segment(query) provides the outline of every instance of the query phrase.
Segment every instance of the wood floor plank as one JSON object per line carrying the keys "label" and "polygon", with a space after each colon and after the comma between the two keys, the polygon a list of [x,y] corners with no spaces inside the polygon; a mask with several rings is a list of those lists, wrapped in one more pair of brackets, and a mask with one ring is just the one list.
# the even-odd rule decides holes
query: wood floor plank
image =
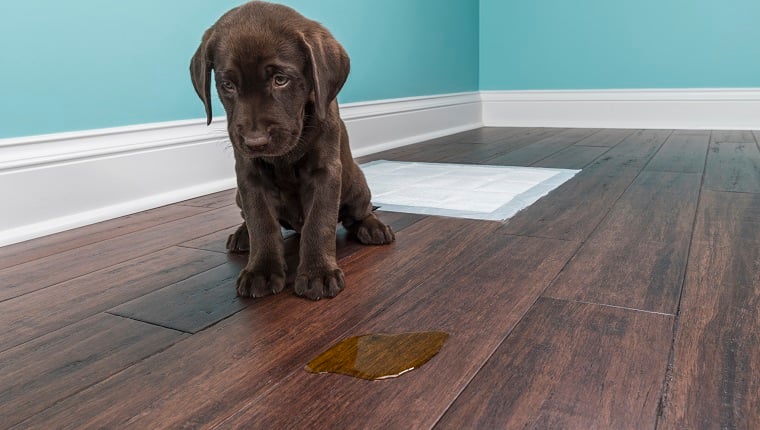
{"label": "wood floor plank", "polygon": [[195,333],[247,307],[253,300],[239,297],[236,292],[236,280],[240,272],[246,266],[247,256],[241,255],[230,257],[228,262],[163,288],[117,306],[107,311],[111,314],[133,319],[187,333]]}
{"label": "wood floor plank", "polygon": [[669,131],[646,130],[636,132],[601,157],[574,177],[509,220],[506,227],[508,232],[512,234],[584,241],[596,227],[616,201],[670,134]]}
{"label": "wood floor plank", "polygon": [[145,358],[166,348],[184,337],[180,332],[109,315],[99,314],[0,354],[0,409],[0,422],[5,429],[21,422],[61,400],[80,391]]}
{"label": "wood floor plank", "polygon": [[563,129],[530,128],[508,128],[492,131],[482,131],[475,130],[389,150],[356,159],[360,164],[377,160],[387,160],[433,162],[472,163],[481,163],[494,156],[518,149],[544,137],[558,133]]}
{"label": "wood floor plank", "polygon": [[[109,310],[110,313],[189,333],[195,333],[216,323],[232,315],[250,305],[253,301],[239,298],[236,293],[236,280],[239,273],[245,266],[248,258],[247,254],[229,255],[226,263],[120,305]],[[343,266],[343,260],[362,250],[370,252],[372,248],[347,238],[347,232],[341,228],[337,236],[337,254],[339,265]],[[380,218],[391,225],[397,233],[425,217],[414,214],[389,213],[379,213]],[[298,263],[298,245],[290,244],[295,246],[285,246],[288,257],[288,284],[283,294],[292,294],[292,283]],[[297,241],[298,237],[293,237],[293,241]]]}
{"label": "wood floor plank", "polygon": [[359,165],[379,160],[413,161],[433,161],[421,158],[421,155],[438,145],[440,142],[433,140],[407,145],[387,150],[356,158],[355,160]]}
{"label": "wood floor plank", "polygon": [[363,157],[357,160],[360,164],[376,160],[390,160],[405,161],[428,162],[438,162],[452,153],[468,151],[474,144],[453,141],[443,142],[435,140],[397,148]]}
{"label": "wood floor plank", "polygon": [[170,205],[106,221],[11,245],[0,247],[0,270],[9,267],[105,240],[180,219],[207,211],[207,208],[198,208]]}
{"label": "wood floor plank", "polygon": [[235,197],[237,189],[233,187],[233,189],[226,190],[195,198],[186,200],[178,203],[178,205],[212,208],[220,208],[226,206],[235,204]]}
{"label": "wood floor plank", "polygon": [[687,133],[677,131],[672,134],[655,155],[644,170],[677,172],[686,173],[702,173],[704,170],[705,160],[710,139],[710,131],[699,132],[691,131]]}
{"label": "wood floor plank", "polygon": [[454,135],[378,153],[368,157],[363,157],[358,160],[362,163],[370,161],[383,159],[405,161],[467,163],[481,163],[494,156],[518,149],[544,137],[559,133],[563,129],[524,128],[526,129],[509,129],[509,133],[495,133],[490,136],[487,135],[481,139],[460,137],[460,135]]}
{"label": "wood floor plank", "polygon": [[496,165],[521,166],[530,166],[539,161],[552,155],[597,132],[597,129],[568,129],[536,141],[528,145],[505,154],[488,159],[486,163]]}
{"label": "wood floor plank", "polygon": [[483,127],[433,139],[433,141],[440,143],[484,144],[498,143],[513,137],[537,132],[538,129],[534,127]]}
{"label": "wood floor plank", "polygon": [[[381,382],[361,380],[340,375],[317,375],[302,371],[295,372],[279,386],[263,397],[254,400],[219,428],[250,428],[257,425],[269,428],[348,428],[360,423],[382,423],[383,428],[430,428],[444,412],[479,369],[480,365],[498,346],[534,302],[536,298],[571,255],[578,244],[563,241],[493,234],[481,243],[481,247],[472,250],[476,263],[467,271],[441,272],[433,276],[380,314],[353,328],[349,336],[370,333],[399,333],[435,330],[449,333],[449,337],[439,354],[423,366],[396,379]],[[288,400],[297,397],[305,407],[297,409],[290,407]],[[314,350],[314,355],[329,345]]]}
{"label": "wood floor plank", "polygon": [[481,144],[474,147],[463,148],[461,147],[450,150],[444,157],[440,157],[435,161],[455,163],[468,163],[491,164],[490,160],[497,156],[503,155],[520,149],[547,138],[563,133],[567,129],[555,128],[537,128],[527,130],[523,132],[506,137],[494,142]]}
{"label": "wood floor plank", "polygon": [[451,407],[436,427],[442,429],[481,428],[526,428],[599,429],[654,428],[662,379],[666,370],[674,317],[608,307],[542,298],[495,353]]}
{"label": "wood floor plank", "polygon": [[4,327],[0,332],[0,351],[16,346],[81,320],[142,295],[202,272],[225,262],[227,258],[221,254],[187,248],[173,247],[106,268],[57,285],[53,288],[42,289],[17,298],[0,303],[0,326]]}
{"label": "wood floor plank", "polygon": [[716,428],[749,429],[760,428],[760,303],[760,195],[703,191],[682,299],[679,325],[676,337],[671,376],[660,428]]}
{"label": "wood floor plank", "polygon": [[237,230],[238,225],[234,225],[234,226],[214,232],[208,234],[179,244],[179,246],[205,250],[222,253],[227,253],[226,244],[228,237]]}
{"label": "wood floor plank", "polygon": [[714,138],[710,145],[707,161],[704,183],[704,188],[716,191],[726,191],[760,193],[760,151],[757,144],[751,143],[717,142]]}
{"label": "wood floor plank", "polygon": [[575,143],[578,145],[585,146],[592,146],[613,147],[634,133],[636,131],[632,129],[603,129]]}
{"label": "wood floor plank", "polygon": [[166,248],[171,246],[240,223],[239,209],[231,207],[226,207],[200,213],[196,215],[80,247],[0,270],[0,301],[6,300],[63,282],[91,272]]}
{"label": "wood floor plank", "polygon": [[618,306],[672,314],[676,312],[686,265],[691,234],[702,175],[696,174],[661,172],[642,172],[611,210],[608,216],[585,243],[545,294],[549,297]]}
{"label": "wood floor plank", "polygon": [[[441,428],[654,428],[707,428],[760,428],[760,201],[760,192],[754,190],[760,132],[711,132],[696,130],[637,130],[612,147],[573,144],[555,152],[549,142],[575,130],[537,128],[477,129],[390,151],[398,160],[481,163],[498,156],[527,163],[541,154],[552,154],[531,164],[544,167],[584,168],[572,180],[512,218],[507,224],[396,213],[380,213],[398,231],[396,244],[368,248],[355,242],[341,226],[336,233],[337,255],[346,276],[346,289],[334,299],[311,302],[287,293],[242,303],[230,288],[246,256],[228,256],[223,244],[242,219],[231,201],[220,209],[225,193],[152,211],[127,220],[117,220],[20,245],[21,257],[0,247],[0,401],[0,428],[230,428],[234,427],[429,428],[436,423]],[[444,330],[451,335],[439,354],[419,369],[390,380],[370,382],[339,375],[312,375],[303,365],[336,341],[360,333]],[[293,273],[298,264],[298,236],[286,240],[287,261]],[[105,313],[129,301],[134,312],[126,318]],[[618,131],[606,131],[595,144],[610,145]],[[152,315],[151,324],[135,320],[143,310]],[[705,185],[696,197],[700,173]],[[7,264],[2,255],[21,259]],[[170,329],[174,323],[188,334]]]}
{"label": "wood floor plank", "polygon": [[[347,287],[336,299],[313,302],[290,295],[277,295],[254,301],[248,308],[133,366],[110,378],[56,404],[26,421],[19,428],[42,427],[83,427],[120,428],[128,424],[136,428],[204,427],[220,421],[294,371],[300,371],[313,352],[337,338],[361,321],[382,311],[406,293],[440,270],[455,273],[471,266],[472,260],[462,257],[500,227],[501,223],[431,217],[414,224],[398,234],[396,242],[389,246],[377,247],[344,265]],[[141,396],[123,396],[138,391]]]}
{"label": "wood floor plank", "polygon": [[[464,141],[471,143],[487,144],[490,143],[498,143],[514,136],[535,132],[536,128],[532,127],[484,127],[468,131],[466,136],[464,137]],[[457,137],[455,134],[454,136],[455,140]]]}
{"label": "wood floor plank", "polygon": [[607,171],[624,168],[635,168],[642,169],[650,160],[672,133],[672,130],[636,130],[617,145],[609,150],[600,158],[596,160],[588,167],[596,169],[603,169]]}
{"label": "wood floor plank", "polygon": [[[357,163],[361,164],[377,160],[419,161],[430,162],[440,161],[451,154],[458,154],[473,150],[479,153],[483,152],[492,155],[504,148],[503,142],[510,139],[542,132],[538,128],[515,128],[485,127],[441,137],[411,145],[404,146],[357,158]],[[482,160],[485,156],[476,157]]]}
{"label": "wood floor plank", "polygon": [[712,130],[711,143],[754,143],[755,141],[752,131],[744,130]]}
{"label": "wood floor plank", "polygon": [[533,167],[561,168],[566,169],[583,169],[610,149],[606,147],[584,146],[572,145],[550,156],[532,164]]}

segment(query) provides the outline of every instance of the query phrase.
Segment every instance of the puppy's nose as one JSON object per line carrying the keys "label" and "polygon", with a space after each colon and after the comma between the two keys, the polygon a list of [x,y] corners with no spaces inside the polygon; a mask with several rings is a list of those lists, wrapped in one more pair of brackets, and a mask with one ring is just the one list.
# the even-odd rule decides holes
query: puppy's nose
{"label": "puppy's nose", "polygon": [[259,132],[255,132],[250,135],[243,137],[243,142],[247,147],[252,148],[256,148],[261,147],[267,145],[270,141],[270,137],[265,133]]}

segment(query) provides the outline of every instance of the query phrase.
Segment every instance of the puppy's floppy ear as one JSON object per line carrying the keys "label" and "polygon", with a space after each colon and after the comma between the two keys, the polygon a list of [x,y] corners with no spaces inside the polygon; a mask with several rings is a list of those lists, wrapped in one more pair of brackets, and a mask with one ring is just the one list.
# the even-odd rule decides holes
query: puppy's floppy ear
{"label": "puppy's floppy ear", "polygon": [[190,68],[191,79],[196,92],[204,104],[207,117],[207,126],[212,122],[212,114],[210,90],[211,83],[211,71],[213,67],[213,58],[211,57],[213,50],[210,46],[213,32],[213,27],[205,32],[200,45],[191,59]]}
{"label": "puppy's floppy ear", "polygon": [[301,34],[302,42],[308,55],[315,98],[315,111],[319,119],[323,120],[326,116],[330,103],[334,100],[346,81],[350,70],[350,60],[345,50],[333,36],[325,29],[320,27]]}

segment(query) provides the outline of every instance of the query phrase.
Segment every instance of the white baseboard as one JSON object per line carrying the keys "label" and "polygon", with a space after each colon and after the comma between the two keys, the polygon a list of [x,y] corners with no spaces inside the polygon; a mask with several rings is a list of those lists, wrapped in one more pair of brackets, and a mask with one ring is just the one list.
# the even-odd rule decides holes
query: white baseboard
{"label": "white baseboard", "polygon": [[219,134],[207,129],[204,121],[184,121],[44,136],[0,140],[0,193],[4,208],[0,213],[0,245],[13,243],[145,210],[235,186],[231,151]]}
{"label": "white baseboard", "polygon": [[358,157],[459,132],[482,127],[480,99],[478,92],[465,93],[384,100],[375,102],[352,103],[341,105],[341,115],[346,123],[349,133],[353,157]]}
{"label": "white baseboard", "polygon": [[483,122],[485,126],[612,128],[681,129],[707,129],[740,130],[760,129],[760,88],[748,88],[744,89],[655,89],[633,90],[573,90],[551,91],[481,91]]}
{"label": "white baseboard", "polygon": [[[168,204],[235,186],[232,152],[227,142],[225,120],[218,117],[209,128],[199,119],[0,140],[0,192],[3,208],[0,212],[0,246],[21,241]],[[353,155],[359,156],[484,126],[695,129],[760,129],[760,89],[680,89],[672,90],[516,91],[484,91],[343,104],[340,111],[348,127]]]}
{"label": "white baseboard", "polygon": [[[6,139],[0,139],[0,194],[3,208],[0,212],[0,246],[18,242],[235,187],[233,156],[226,135],[226,126],[223,118],[217,118],[208,128],[203,120],[190,120]],[[482,126],[480,100],[477,92],[345,104],[340,107],[347,125],[354,157]]]}

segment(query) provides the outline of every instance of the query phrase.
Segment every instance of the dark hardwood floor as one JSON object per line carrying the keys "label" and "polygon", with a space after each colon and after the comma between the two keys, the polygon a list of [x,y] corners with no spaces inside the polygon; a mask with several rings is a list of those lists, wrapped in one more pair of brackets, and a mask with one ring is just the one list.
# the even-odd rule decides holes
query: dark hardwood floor
{"label": "dark hardwood floor", "polygon": [[[246,257],[226,255],[223,243],[241,220],[230,190],[0,249],[0,428],[138,428],[389,428],[736,429],[760,429],[760,132],[726,131],[482,128],[365,157],[360,162],[378,159],[570,168],[584,170],[566,183],[505,223],[379,212],[397,230],[396,244],[379,247],[360,246],[340,227],[337,232],[338,254],[348,287],[335,299],[312,302],[294,296],[291,287],[279,295],[256,300],[236,298],[234,284]],[[420,368],[394,379],[371,381],[340,375],[308,373],[303,367],[312,358],[342,338],[369,333],[399,333],[442,330],[450,335],[439,354]],[[297,266],[298,236],[286,237],[288,266]]]}

